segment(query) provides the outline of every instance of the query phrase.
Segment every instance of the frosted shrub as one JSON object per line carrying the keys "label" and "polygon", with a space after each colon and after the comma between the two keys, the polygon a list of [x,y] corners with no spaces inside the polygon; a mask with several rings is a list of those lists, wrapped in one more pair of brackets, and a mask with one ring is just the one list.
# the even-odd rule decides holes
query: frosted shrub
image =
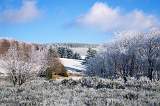
{"label": "frosted shrub", "polygon": [[0,65],[3,68],[7,71],[8,77],[10,79],[14,86],[17,85],[21,85],[29,79],[30,79],[33,74],[34,76],[34,72],[32,71],[33,67],[31,66],[33,66],[30,58],[26,57],[29,55],[24,54],[26,53],[20,50],[14,46],[11,46],[6,54],[5,54],[1,56],[0,57],[1,57],[1,61],[2,61]]}
{"label": "frosted shrub", "polygon": [[139,78],[139,81],[144,82],[151,82],[148,77],[143,77],[143,76]]}
{"label": "frosted shrub", "polygon": [[[7,86],[0,86],[0,106],[8,105],[9,106],[17,105],[38,106],[44,106],[42,105],[49,106],[84,106],[88,105],[95,106],[134,106],[135,104],[139,106],[148,106],[151,104],[155,104],[153,105],[158,106],[160,102],[160,94],[158,90],[158,86],[160,85],[160,82],[152,82],[152,86],[153,88],[153,84],[156,89],[147,89],[141,85],[141,89],[137,89],[133,84],[129,86],[125,84],[120,80],[113,80],[100,78],[90,77],[86,77],[84,78],[76,81],[71,79],[67,80],[67,79],[60,81],[47,80],[42,78],[37,78],[29,82],[26,82],[19,87]],[[139,84],[139,81],[135,81],[134,84]],[[149,82],[148,84],[145,84],[145,86],[150,86]]]}

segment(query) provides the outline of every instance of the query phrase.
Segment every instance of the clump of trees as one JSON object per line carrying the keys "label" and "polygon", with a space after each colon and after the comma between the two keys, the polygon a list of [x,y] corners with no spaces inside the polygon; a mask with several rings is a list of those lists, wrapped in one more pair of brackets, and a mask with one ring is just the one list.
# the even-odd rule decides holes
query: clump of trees
{"label": "clump of trees", "polygon": [[104,45],[104,51],[100,53],[98,53],[95,57],[88,59],[88,61],[86,65],[87,67],[87,74],[90,75],[103,77],[108,78],[115,78],[119,77],[123,78],[125,82],[127,81],[127,77],[134,77],[138,78],[141,76],[146,76],[151,80],[155,79],[159,80],[160,76],[160,30],[155,32],[140,33],[126,32],[120,33],[117,35],[117,39],[116,39],[109,43]]}
{"label": "clump of trees", "polygon": [[70,49],[66,47],[58,47],[58,50],[57,51],[60,57],[63,58],[76,59],[81,59],[81,57],[79,53],[75,53]]}
{"label": "clump of trees", "polygon": [[72,58],[75,59],[81,59],[81,58],[80,54],[76,52],[76,53],[73,54]]}
{"label": "clump of trees", "polygon": [[[7,71],[8,76],[10,80],[13,84],[14,86],[17,85],[21,85],[27,81],[35,77],[45,75],[45,77],[49,78],[53,78],[51,77],[54,70],[56,74],[56,70],[57,66],[61,65],[61,63],[59,61],[58,56],[56,52],[56,51],[49,47],[44,47],[37,49],[33,47],[30,49],[32,50],[27,52],[23,50],[18,48],[18,47],[14,45],[9,48],[7,53],[1,55],[0,58],[1,62],[0,66]],[[47,69],[50,69],[50,73],[49,73]],[[62,70],[58,69],[61,71],[59,72],[60,74]]]}

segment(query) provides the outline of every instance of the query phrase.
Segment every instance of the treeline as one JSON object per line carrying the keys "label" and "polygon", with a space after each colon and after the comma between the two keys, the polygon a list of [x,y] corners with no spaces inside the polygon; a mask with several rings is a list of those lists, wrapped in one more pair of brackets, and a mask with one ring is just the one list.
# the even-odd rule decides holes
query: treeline
{"label": "treeline", "polygon": [[83,47],[91,48],[95,48],[99,45],[98,44],[94,44],[80,43],[56,43],[52,44],[52,46],[57,47],[61,47],[74,48],[82,48],[80,47],[85,48]]}
{"label": "treeline", "polygon": [[159,80],[160,76],[160,31],[155,31],[157,32],[138,33],[126,32],[118,34],[116,39],[109,43],[104,45],[103,49],[104,49],[102,52],[98,53],[93,57],[88,59],[86,64],[87,68],[87,74],[91,76],[98,76],[106,78],[115,78],[119,77],[123,78],[125,82],[127,81],[127,77],[133,77],[138,78],[141,76],[145,76],[149,78],[151,80],[155,79]]}

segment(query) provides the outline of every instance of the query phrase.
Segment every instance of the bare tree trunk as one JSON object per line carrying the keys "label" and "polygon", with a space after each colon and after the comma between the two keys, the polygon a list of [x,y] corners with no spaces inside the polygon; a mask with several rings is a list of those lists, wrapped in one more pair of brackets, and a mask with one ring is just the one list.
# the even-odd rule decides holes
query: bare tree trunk
{"label": "bare tree trunk", "polygon": [[135,56],[134,54],[131,58],[131,62],[129,72],[130,77],[133,77],[134,73],[135,61]]}
{"label": "bare tree trunk", "polygon": [[153,78],[153,74],[152,76],[153,70],[153,61],[152,63],[151,59],[148,59],[149,66],[148,69],[148,77],[151,81]]}

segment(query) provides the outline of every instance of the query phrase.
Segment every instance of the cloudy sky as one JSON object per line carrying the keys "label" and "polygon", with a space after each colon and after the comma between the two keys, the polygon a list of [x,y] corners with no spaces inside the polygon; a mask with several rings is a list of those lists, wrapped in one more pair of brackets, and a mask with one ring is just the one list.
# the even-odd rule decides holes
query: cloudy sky
{"label": "cloudy sky", "polygon": [[115,32],[126,31],[148,31],[152,29],[156,29],[160,27],[160,0],[0,0],[0,37],[4,37],[11,38],[24,41],[44,43],[49,42],[72,42],[95,43],[103,43],[108,41],[112,39]]}

